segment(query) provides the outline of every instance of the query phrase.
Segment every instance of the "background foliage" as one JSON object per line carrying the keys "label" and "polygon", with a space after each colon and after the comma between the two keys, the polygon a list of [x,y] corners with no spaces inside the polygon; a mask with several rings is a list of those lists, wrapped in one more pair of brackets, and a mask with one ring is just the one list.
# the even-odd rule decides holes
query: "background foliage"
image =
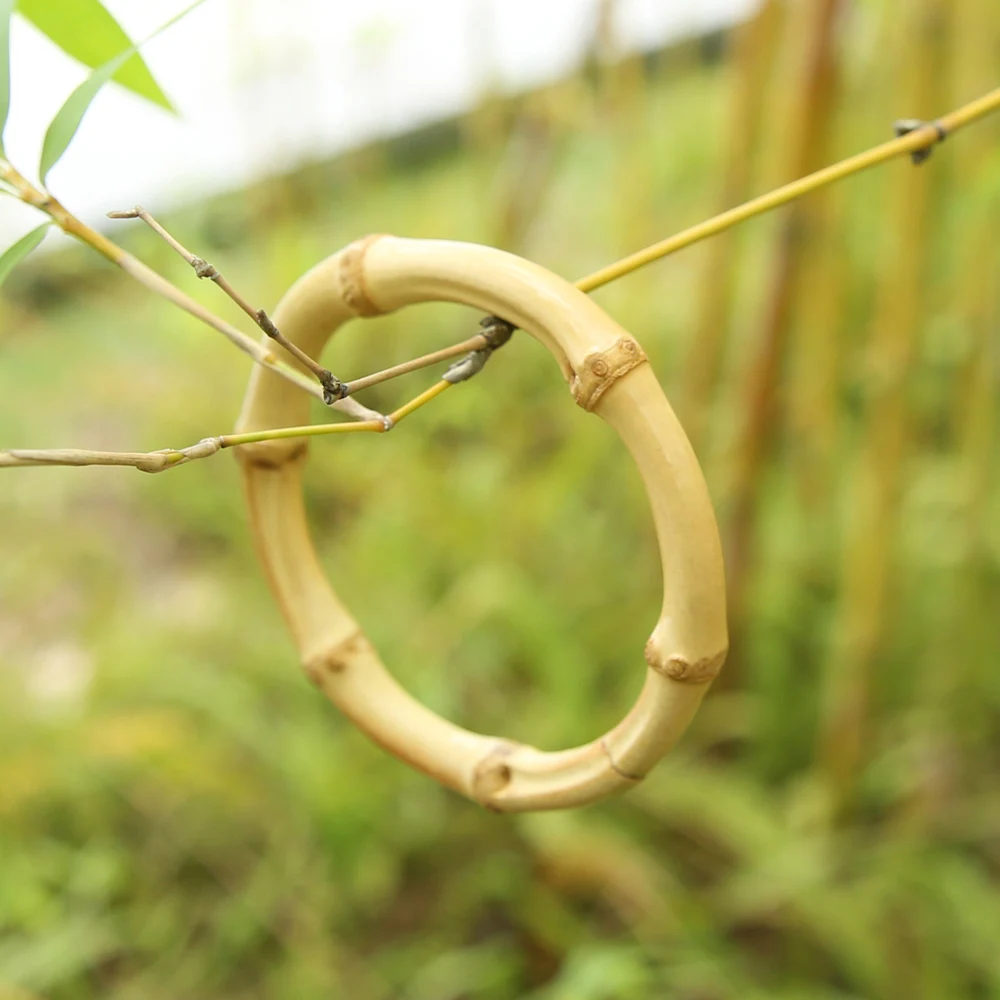
{"label": "background foliage", "polygon": [[[572,813],[519,817],[488,815],[369,746],[304,680],[251,552],[234,462],[222,457],[151,478],[117,470],[30,470],[4,475],[0,513],[0,997],[306,997],[583,1000],[646,996],[691,998],[991,997],[1000,994],[1000,673],[1000,516],[996,466],[1000,133],[994,121],[947,142],[922,169],[900,161],[738,234],[724,262],[704,245],[601,291],[599,301],[640,339],[687,422],[704,417],[699,446],[737,576],[733,661],[678,751],[629,796]],[[268,309],[307,266],[367,231],[505,244],[571,278],[712,212],[739,162],[752,192],[783,180],[795,161],[832,158],[882,140],[898,115],[933,115],[996,84],[1000,27],[988,2],[884,4],[869,0],[842,10],[839,34],[817,36],[820,4],[768,4],[754,34],[687,45],[647,59],[594,60],[579,77],[519,99],[491,99],[470,116],[175,213],[167,225]],[[319,548],[333,580],[398,677],[423,701],[460,723],[553,748],[592,738],[620,716],[639,688],[642,643],[658,611],[658,562],[640,481],[610,430],[572,406],[554,364],[521,334],[480,375],[385,438],[313,442],[307,495]],[[80,250],[33,261],[10,278],[0,309],[0,440],[11,445],[154,448],[187,443],[231,426],[248,372],[231,348]],[[479,317],[456,307],[426,306],[345,329],[326,360],[348,378],[468,334]],[[704,285],[708,300],[729,295],[719,370],[704,400],[691,392]],[[804,108],[795,103],[817,65],[803,39],[825,36],[835,73]],[[178,283],[194,284],[182,263],[144,231],[128,245]],[[761,360],[773,348],[776,380],[767,418],[753,417]],[[384,410],[427,381],[417,374],[367,396]],[[777,340],[766,336],[778,296],[789,300]],[[802,120],[821,122],[810,146],[793,150]],[[798,272],[782,277],[782,246],[791,237]],[[734,106],[755,72],[757,108]],[[740,149],[740,122],[759,116]],[[749,495],[750,531],[738,537]]]}

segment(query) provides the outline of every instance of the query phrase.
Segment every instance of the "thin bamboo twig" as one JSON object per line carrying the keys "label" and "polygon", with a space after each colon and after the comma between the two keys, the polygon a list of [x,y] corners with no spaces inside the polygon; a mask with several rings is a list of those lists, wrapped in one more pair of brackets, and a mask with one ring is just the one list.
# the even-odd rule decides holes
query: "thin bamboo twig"
{"label": "thin bamboo twig", "polygon": [[455,383],[445,380],[441,380],[387,416],[393,425],[441,394]]}
{"label": "thin bamboo twig", "polygon": [[[60,449],[42,450],[18,449],[0,452],[0,468],[43,466],[108,466],[133,467],[145,472],[153,473],[160,472],[199,458],[204,458],[216,453],[222,447],[220,438],[207,438],[186,449],[168,449],[152,452],[111,452],[80,449]],[[352,427],[361,425],[345,423],[344,426]]]}
{"label": "thin bamboo twig", "polygon": [[332,434],[358,432],[386,433],[387,427],[383,421],[363,421],[352,423],[345,422],[332,424],[306,425],[273,429],[266,431],[224,435],[220,438],[222,448],[234,447],[265,441],[324,436]]}
{"label": "thin bamboo twig", "polygon": [[306,425],[254,432],[249,432],[225,435],[220,438],[223,448],[275,440],[326,435],[336,433],[358,431],[384,433],[394,428],[398,423],[435,398],[455,383],[442,380],[409,401],[382,420],[318,425]]}
{"label": "thin bamboo twig", "polygon": [[942,140],[942,133],[947,136],[987,115],[1000,110],[1000,87],[951,112],[908,133],[808,175],[749,201],[624,258],[576,281],[576,286],[586,292],[590,292],[639,268],[731,228],[740,223],[780,207],[806,194],[898,157],[929,149]]}
{"label": "thin bamboo twig", "polygon": [[431,401],[455,383],[442,380],[412,399],[389,415],[372,420],[296,426],[253,432],[220,435],[203,439],[194,445],[180,449],[164,449],[152,452],[113,452],[71,449],[32,450],[28,449],[0,450],[0,468],[51,466],[107,466],[132,467],[148,473],[162,472],[215,454],[224,449],[266,441],[350,433],[386,433],[402,420]]}
{"label": "thin bamboo twig", "polygon": [[288,341],[275,325],[264,309],[255,309],[224,277],[215,266],[187,249],[146,210],[141,205],[129,210],[108,212],[107,217],[115,220],[140,219],[190,265],[199,279],[210,279],[272,339],[315,375],[324,390],[324,400],[329,403],[344,396],[343,385],[329,370],[320,365],[298,346]]}
{"label": "thin bamboo twig", "polygon": [[450,358],[465,354],[466,358],[452,364],[442,378],[451,385],[467,380],[480,372],[494,352],[506,344],[515,330],[512,324],[493,315],[487,315],[481,321],[481,332],[459,343],[349,382],[342,383],[346,392],[352,394],[357,391]]}
{"label": "thin bamboo twig", "polygon": [[482,334],[477,334],[462,342],[354,380],[343,383],[348,393],[352,394],[380,383],[471,351],[481,350],[488,346],[488,339]]}
{"label": "thin bamboo twig", "polygon": [[[88,226],[66,209],[57,199],[35,187],[8,162],[0,158],[0,177],[15,189],[19,199],[49,216],[62,231],[88,245],[149,290],[164,298],[220,333],[256,363],[286,379],[316,398],[325,401],[322,388],[302,373],[283,363],[262,344],[217,316],[102,234]],[[330,404],[355,419],[367,420],[382,416],[352,400],[342,399]]]}

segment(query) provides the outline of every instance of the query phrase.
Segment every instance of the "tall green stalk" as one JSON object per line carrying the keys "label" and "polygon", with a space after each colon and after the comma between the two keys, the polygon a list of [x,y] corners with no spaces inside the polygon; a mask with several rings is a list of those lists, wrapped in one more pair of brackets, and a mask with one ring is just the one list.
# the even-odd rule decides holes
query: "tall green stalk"
{"label": "tall green stalk", "polygon": [[[926,169],[902,162],[891,167],[884,217],[885,239],[870,345],[870,373],[860,454],[850,491],[842,564],[842,598],[837,633],[828,670],[826,714],[820,738],[821,763],[836,812],[851,801],[868,745],[872,700],[872,676],[884,645],[890,613],[899,510],[905,463],[911,444],[908,393],[924,311],[931,173]],[[944,0],[920,0],[894,16],[892,30],[900,57],[896,77],[896,106],[908,109],[907,114],[931,116],[935,107]]]}
{"label": "tall green stalk", "polygon": [[[949,720],[962,719],[963,742],[982,733],[990,709],[979,699],[967,695],[993,672],[996,653],[994,618],[998,590],[990,570],[989,539],[991,494],[995,484],[1000,354],[997,343],[1000,303],[997,281],[1000,274],[1000,246],[996,241],[995,220],[1000,212],[1000,199],[994,179],[1000,169],[1000,130],[990,124],[953,153],[953,188],[964,193],[964,208],[950,233],[946,255],[952,262],[949,287],[950,311],[955,315],[954,336],[961,352],[948,399],[951,452],[947,463],[959,487],[954,496],[959,552],[949,567],[949,585],[940,596],[943,608],[940,627],[932,647],[926,696],[951,715],[938,720],[943,728]],[[1000,50],[1000,28],[990,4],[977,0],[960,0],[952,6],[952,93],[958,96],[996,78],[996,55]]]}
{"label": "tall green stalk", "polygon": [[[678,388],[678,408],[693,447],[701,455],[706,435],[708,416],[719,375],[732,316],[736,282],[738,235],[728,231],[714,238],[709,246],[698,293],[697,324],[683,367]],[[738,204],[748,197],[772,62],[785,13],[785,4],[780,0],[766,0],[757,15],[736,31],[732,75],[731,121],[727,131],[728,145],[722,180],[720,201],[724,209]]]}
{"label": "tall green stalk", "polygon": [[[753,562],[752,546],[762,474],[777,424],[778,413],[775,404],[787,346],[791,310],[801,275],[801,252],[809,230],[811,208],[807,198],[797,203],[781,222],[771,264],[770,288],[736,406],[739,413],[733,459],[729,513],[726,534],[731,627],[734,649],[739,650],[747,608],[747,590]],[[836,29],[843,0],[820,0],[800,11],[807,40],[802,61],[791,68],[788,89],[797,95],[783,133],[788,137],[783,172],[786,177],[802,176],[822,163],[833,105],[837,68]],[[736,679],[733,660],[726,674],[731,684]]]}

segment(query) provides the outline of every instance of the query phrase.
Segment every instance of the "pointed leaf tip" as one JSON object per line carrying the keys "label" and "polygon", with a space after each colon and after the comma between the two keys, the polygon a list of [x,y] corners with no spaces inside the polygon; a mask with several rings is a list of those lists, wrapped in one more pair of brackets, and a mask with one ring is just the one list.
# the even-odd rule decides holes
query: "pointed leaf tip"
{"label": "pointed leaf tip", "polygon": [[[132,40],[114,17],[99,0],[14,0],[17,11],[70,56],[92,69],[100,67],[132,44]],[[115,73],[115,81],[139,96],[173,112],[173,107],[140,55],[136,54]]]}
{"label": "pointed leaf tip", "polygon": [[45,222],[21,238],[0,256],[0,285],[2,285],[13,269],[41,243],[45,236],[48,229],[53,223]]}
{"label": "pointed leaf tip", "polygon": [[112,79],[121,67],[135,55],[140,47],[185,17],[205,1],[196,1],[166,22],[145,38],[129,47],[93,71],[88,78],[75,89],[50,124],[45,135],[39,169],[40,178],[44,186],[48,174],[67,150],[91,104],[105,83]]}

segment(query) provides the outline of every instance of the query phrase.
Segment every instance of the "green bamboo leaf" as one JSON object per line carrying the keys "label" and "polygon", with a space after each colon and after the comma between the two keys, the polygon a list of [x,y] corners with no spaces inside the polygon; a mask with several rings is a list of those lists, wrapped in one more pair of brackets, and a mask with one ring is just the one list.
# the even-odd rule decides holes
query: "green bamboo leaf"
{"label": "green bamboo leaf", "polygon": [[9,29],[12,11],[16,0],[0,0],[0,155],[3,155],[2,135],[6,124],[9,109],[10,89],[9,60]]}
{"label": "green bamboo leaf", "polygon": [[137,51],[141,46],[184,17],[205,1],[195,0],[195,2],[144,39],[132,45],[93,71],[68,98],[48,127],[44,140],[39,171],[41,182],[45,184],[47,175],[65,153],[73,139],[87,111],[100,90]]}
{"label": "green bamboo leaf", "polygon": [[131,55],[134,50],[130,48],[94,71],[68,98],[48,127],[44,140],[39,170],[40,180],[45,184],[47,175],[67,150],[92,102],[100,90]]}
{"label": "green bamboo leaf", "polygon": [[[103,66],[132,44],[132,40],[98,0],[16,0],[16,10],[69,55],[92,69]],[[173,107],[139,54],[135,52],[114,74],[114,81],[148,100],[171,111]]]}
{"label": "green bamboo leaf", "polygon": [[28,233],[14,244],[0,256],[0,286],[4,282],[16,265],[31,253],[43,240],[47,230],[52,223],[46,222]]}

